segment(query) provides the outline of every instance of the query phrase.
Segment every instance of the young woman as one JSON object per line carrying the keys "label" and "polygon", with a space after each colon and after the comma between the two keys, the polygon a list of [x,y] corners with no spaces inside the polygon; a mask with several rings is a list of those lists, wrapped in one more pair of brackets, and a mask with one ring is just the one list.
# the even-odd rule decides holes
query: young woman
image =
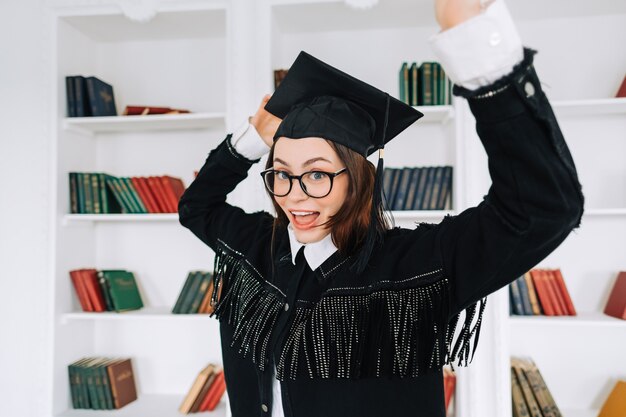
{"label": "young woman", "polygon": [[[416,229],[390,228],[382,215],[380,184],[382,162],[377,170],[365,159],[421,116],[420,112],[302,52],[277,91],[264,99],[255,115],[209,154],[198,176],[179,200],[179,221],[216,252],[213,288],[214,314],[220,321],[223,362],[231,411],[234,417],[262,416],[295,417],[324,416],[445,416],[442,366],[455,360],[466,365],[476,347],[486,296],[510,283],[550,254],[580,224],[584,200],[575,166],[532,63],[536,51],[522,47],[503,0],[497,0],[483,10],[475,0],[437,0],[436,13],[442,31],[429,40],[454,85],[453,94],[466,98],[476,121],[477,132],[488,156],[492,185],[481,203],[437,224],[421,223]],[[246,177],[250,167],[269,151],[268,161],[262,178],[276,209],[276,217],[266,212],[247,213],[225,202],[227,194]],[[462,311],[466,315],[455,342],[455,329]]]}

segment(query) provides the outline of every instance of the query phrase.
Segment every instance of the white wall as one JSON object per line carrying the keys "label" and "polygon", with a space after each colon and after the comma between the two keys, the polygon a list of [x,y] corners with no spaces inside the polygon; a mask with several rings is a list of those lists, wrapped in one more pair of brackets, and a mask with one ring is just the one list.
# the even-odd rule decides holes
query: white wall
{"label": "white wall", "polygon": [[45,113],[48,99],[43,88],[49,66],[44,64],[45,54],[42,41],[44,28],[42,0],[24,0],[15,2],[0,1],[0,298],[0,416],[38,416],[45,415],[49,384],[46,378],[46,357],[49,353],[47,328],[49,275],[47,270],[48,244],[49,188],[48,177],[49,115]]}

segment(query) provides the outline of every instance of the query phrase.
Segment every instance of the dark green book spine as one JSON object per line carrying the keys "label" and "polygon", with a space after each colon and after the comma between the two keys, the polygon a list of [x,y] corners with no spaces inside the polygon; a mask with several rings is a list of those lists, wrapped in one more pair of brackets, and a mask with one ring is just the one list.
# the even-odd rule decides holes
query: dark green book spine
{"label": "dark green book spine", "polygon": [[199,308],[202,301],[209,286],[209,283],[211,278],[211,274],[207,272],[203,272],[199,287],[194,296],[189,312],[190,314],[194,314],[198,313]]}
{"label": "dark green book spine", "polygon": [[99,184],[98,177],[96,173],[91,173],[90,176],[91,181],[91,185],[93,192],[93,199],[94,213],[98,214],[102,214],[100,195]]}
{"label": "dark green book spine", "polygon": [[70,213],[74,214],[79,213],[78,200],[77,172],[70,172],[69,175],[70,205]]}
{"label": "dark green book spine", "polygon": [[129,177],[122,177],[122,179],[128,189],[130,194],[134,201],[136,206],[140,213],[148,213],[148,211],[140,197],[132,181]]}
{"label": "dark green book spine", "polygon": [[186,294],[181,306],[180,311],[181,314],[190,314],[191,307],[194,297],[198,290],[200,286],[203,277],[202,272],[198,271],[193,271],[193,279],[187,294]]}
{"label": "dark green book spine", "polygon": [[93,214],[93,206],[92,193],[91,186],[90,173],[83,173],[83,187],[85,195],[85,212],[89,214]]}
{"label": "dark green book spine", "polygon": [[102,173],[98,173],[96,176],[98,183],[99,193],[101,204],[102,213],[105,214],[109,213],[109,207],[107,195],[107,188],[104,176]]}
{"label": "dark green book spine", "polygon": [[185,280],[184,284],[175,304],[172,310],[172,313],[177,314],[181,313],[181,308],[184,298],[186,295],[189,289],[193,279],[193,273],[189,272]]}

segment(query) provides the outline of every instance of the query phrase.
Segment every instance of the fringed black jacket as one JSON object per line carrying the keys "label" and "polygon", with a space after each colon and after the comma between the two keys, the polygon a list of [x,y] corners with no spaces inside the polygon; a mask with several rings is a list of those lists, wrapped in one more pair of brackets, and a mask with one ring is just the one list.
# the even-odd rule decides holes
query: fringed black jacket
{"label": "fringed black jacket", "polygon": [[[231,134],[209,154],[198,175],[178,203],[180,222],[216,252],[213,298],[217,303],[213,314],[219,318],[224,372],[233,417],[268,416],[273,401],[281,401],[287,417],[445,416],[442,365],[456,362],[464,366],[476,348],[487,295],[512,282],[551,253],[581,221],[584,200],[572,157],[532,64],[535,50],[524,48],[524,59],[510,73],[489,86],[471,92],[455,84],[452,94],[466,98],[476,119],[476,130],[487,153],[492,184],[481,203],[454,216],[447,215],[439,224],[420,223],[415,229],[395,228],[387,232],[383,244],[374,251],[368,269],[357,277],[349,271],[350,258],[336,252],[315,270],[310,270],[301,254],[293,266],[287,230],[277,230],[273,255],[271,249],[273,216],[266,212],[247,213],[225,202],[227,194],[246,177],[252,162],[236,152],[230,142]],[[275,364],[283,398],[272,398],[272,371]],[[454,333],[459,320],[462,328]]]}

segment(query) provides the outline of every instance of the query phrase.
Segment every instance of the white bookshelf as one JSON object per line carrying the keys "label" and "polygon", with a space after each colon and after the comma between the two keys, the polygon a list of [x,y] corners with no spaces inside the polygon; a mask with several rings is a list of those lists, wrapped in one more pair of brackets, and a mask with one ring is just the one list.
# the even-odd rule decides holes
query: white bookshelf
{"label": "white bookshelf", "polygon": [[[242,0],[237,2],[193,0],[155,2],[155,17],[143,23],[127,18],[115,1],[92,2],[67,0],[51,2],[52,89],[56,114],[51,160],[57,198],[52,223],[53,303],[51,371],[53,388],[50,416],[174,416],[195,376],[209,362],[221,363],[218,322],[207,315],[175,315],[170,313],[189,270],[211,270],[214,258],[209,249],[178,223],[178,214],[69,214],[68,171],[102,171],[121,176],[170,174],[189,184],[210,150],[257,108],[261,96],[273,91],[273,70],[288,67],[302,49],[396,96],[400,62],[434,60],[426,38],[437,31],[430,0],[385,0],[372,10],[355,11],[338,0]],[[536,68],[577,164],[586,199],[583,227],[538,266],[561,267],[579,317],[508,317],[508,288],[490,296],[478,350],[471,367],[458,369],[456,417],[511,415],[509,357],[516,354],[533,356],[565,417],[595,416],[614,379],[626,372],[617,348],[626,346],[624,322],[600,314],[617,271],[626,269],[621,249],[626,229],[626,172],[623,166],[626,100],[611,98],[623,77],[624,56],[621,50],[597,47],[626,37],[626,8],[622,2],[556,0],[549,2],[507,0],[525,45],[538,49]],[[475,133],[474,120],[464,100],[454,97],[451,106],[417,106],[425,116],[386,146],[385,167],[454,165],[452,211],[393,211],[397,226],[414,227],[417,222],[434,222],[479,203],[490,185],[484,152]],[[140,399],[119,411],[71,410],[67,365],[82,356],[115,355],[132,357]],[[69,279],[70,268],[125,268],[136,273],[146,308],[125,313],[82,313]],[[151,105],[190,109],[192,114],[101,118],[67,118],[65,112],[65,75],[94,75],[113,85],[119,114],[125,105]],[[250,210],[272,209],[258,176],[264,161],[252,168],[248,177],[228,199]],[[226,395],[214,416],[228,416]],[[132,16],[149,16],[150,8],[125,11]],[[579,364],[574,370],[584,390],[571,382],[572,364]]]}

